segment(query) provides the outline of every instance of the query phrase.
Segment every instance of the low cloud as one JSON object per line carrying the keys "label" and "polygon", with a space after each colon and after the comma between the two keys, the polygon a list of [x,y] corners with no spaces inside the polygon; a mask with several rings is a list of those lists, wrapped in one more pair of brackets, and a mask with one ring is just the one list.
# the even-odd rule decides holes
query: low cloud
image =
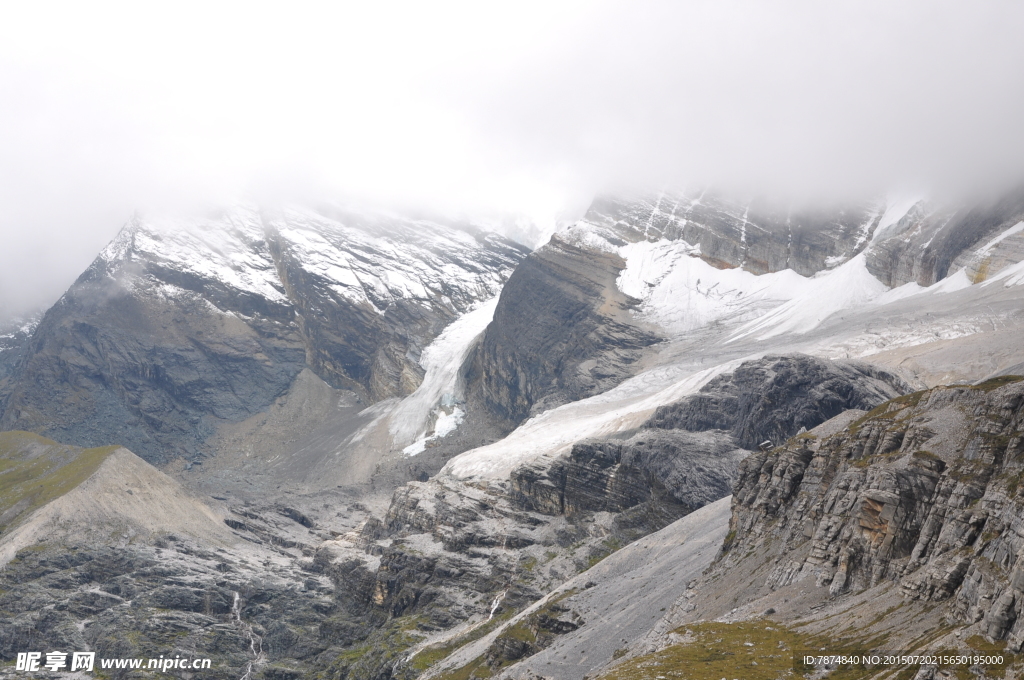
{"label": "low cloud", "polygon": [[30,3],[6,11],[0,34],[0,317],[53,302],[135,209],[190,211],[233,200],[308,201],[337,195],[464,212],[510,212],[550,221],[603,189],[704,184],[798,200],[842,200],[904,189],[951,196],[1002,189],[1024,179],[1024,88],[1022,84],[1024,5],[1009,2],[963,3],[919,1],[898,3],[710,2],[421,3],[257,11],[251,4],[178,5],[157,10],[133,5],[54,8]]}

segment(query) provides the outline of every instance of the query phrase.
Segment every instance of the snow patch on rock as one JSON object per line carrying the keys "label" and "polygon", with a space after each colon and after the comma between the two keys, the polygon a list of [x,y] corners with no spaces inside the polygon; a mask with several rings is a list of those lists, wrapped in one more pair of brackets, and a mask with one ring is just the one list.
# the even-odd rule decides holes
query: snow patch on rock
{"label": "snow patch on rock", "polygon": [[676,365],[660,367],[635,376],[609,391],[590,398],[566,404],[533,417],[503,439],[456,456],[446,464],[441,473],[464,479],[505,480],[517,466],[544,457],[554,457],[569,451],[574,443],[586,438],[606,436],[642,425],[658,406],[676,401],[695,392],[717,375],[733,370],[744,359],[726,362],[700,371]]}

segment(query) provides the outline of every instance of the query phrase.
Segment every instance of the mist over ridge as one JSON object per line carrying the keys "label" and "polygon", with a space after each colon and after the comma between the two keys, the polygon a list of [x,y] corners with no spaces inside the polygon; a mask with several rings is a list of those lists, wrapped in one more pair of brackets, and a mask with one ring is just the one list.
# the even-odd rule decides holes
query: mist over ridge
{"label": "mist over ridge", "polygon": [[105,7],[48,13],[28,7],[11,11],[0,42],[0,111],[5,123],[0,139],[0,315],[20,314],[53,302],[133,213],[194,213],[240,201],[313,205],[338,198],[474,216],[491,223],[535,222],[544,228],[582,215],[593,195],[706,185],[741,199],[765,197],[785,205],[853,203],[900,193],[953,202],[998,195],[1024,179],[1024,91],[1017,76],[1024,50],[1014,31],[1024,22],[1024,8],[1008,2],[973,7],[941,2],[823,6],[811,3],[597,3],[481,7],[460,3],[385,9],[312,7],[282,16],[228,3],[211,10],[188,4],[173,12]]}

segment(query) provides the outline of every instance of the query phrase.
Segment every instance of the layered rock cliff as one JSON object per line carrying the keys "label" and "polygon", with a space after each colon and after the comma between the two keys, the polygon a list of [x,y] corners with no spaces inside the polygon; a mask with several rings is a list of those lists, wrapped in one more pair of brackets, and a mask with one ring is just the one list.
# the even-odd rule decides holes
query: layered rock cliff
{"label": "layered rock cliff", "polygon": [[623,439],[589,440],[575,444],[567,457],[524,465],[513,471],[510,482],[514,501],[523,508],[545,513],[571,516],[582,511],[622,512],[635,507],[633,514],[663,515],[661,523],[651,522],[646,531],[652,531],[729,493],[739,462],[768,439],[781,440],[818,425],[850,408],[870,408],[910,390],[898,376],[863,363],[828,361],[804,355],[785,355],[744,362],[734,371],[711,380],[695,394],[656,409],[654,415],[638,431]]}
{"label": "layered rock cliff", "polygon": [[800,354],[766,357],[760,360],[742,363],[734,372],[714,378],[695,395],[675,404],[658,407],[649,424],[652,428],[693,430],[727,430],[741,448],[756,449],[767,443],[782,441],[803,430],[810,429],[849,409],[868,409],[910,390],[909,385],[892,373],[863,362],[830,361]]}
{"label": "layered rock cliff", "polygon": [[868,203],[835,208],[789,210],[762,200],[742,201],[711,191],[667,193],[635,199],[603,195],[594,202],[583,219],[587,223],[619,233],[626,242],[645,240],[682,240],[699,247],[702,258],[720,268],[741,267],[756,274],[792,269],[801,275],[808,276],[849,259],[865,246],[883,216],[882,206]]}
{"label": "layered rock cliff", "polygon": [[1024,378],[1007,376],[978,384],[935,388],[892,400],[857,418],[831,436],[802,435],[771,451],[754,454],[742,463],[734,491],[733,514],[720,570],[732,568],[747,555],[773,542],[772,560],[777,565],[760,588],[766,593],[810,578],[834,597],[890,583],[898,584],[898,592],[890,595],[894,607],[903,599],[945,603],[942,611],[948,620],[973,627],[993,640],[1007,639],[1016,651],[1024,641],[1024,596],[1020,557],[1024,541],[1018,529],[1024,509],[1018,498],[1024,471]]}

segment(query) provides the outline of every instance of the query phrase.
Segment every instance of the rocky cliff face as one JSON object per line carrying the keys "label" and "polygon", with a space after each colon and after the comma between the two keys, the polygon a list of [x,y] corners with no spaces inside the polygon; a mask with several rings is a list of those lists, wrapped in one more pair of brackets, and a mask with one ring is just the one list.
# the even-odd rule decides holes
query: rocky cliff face
{"label": "rocky cliff face", "polygon": [[623,293],[619,278],[627,264],[614,248],[642,241],[684,241],[697,247],[699,256],[717,268],[741,267],[758,275],[790,268],[806,276],[849,259],[864,246],[883,215],[867,207],[793,215],[778,214],[758,205],[744,205],[707,192],[693,195],[665,195],[642,199],[597,198],[580,223],[568,232],[558,234],[523,262],[504,290],[494,318],[474,359],[470,376],[479,381],[485,406],[511,426],[542,410],[605,391],[635,372],[641,349],[657,342],[661,331],[643,322],[634,313],[640,301]]}
{"label": "rocky cliff face", "polygon": [[660,512],[669,518],[661,526],[728,494],[739,461],[750,452],[736,448],[728,434],[720,431],[696,433],[679,430],[645,429],[625,440],[589,440],[575,445],[568,457],[557,460],[547,469],[526,465],[515,470],[511,479],[512,496],[519,505],[545,514],[573,516],[583,512],[605,511],[618,513],[641,506],[640,511]]}
{"label": "rocky cliff face", "polygon": [[645,240],[682,240],[700,247],[701,258],[721,268],[740,267],[757,274],[791,269],[807,277],[850,258],[864,247],[882,217],[880,206],[867,204],[828,209],[784,210],[763,201],[739,201],[711,191],[688,193],[668,193],[636,199],[607,196],[596,199],[583,219],[590,224],[619,233],[626,242]]}
{"label": "rocky cliff face", "polygon": [[503,290],[494,316],[469,367],[469,381],[476,382],[486,407],[511,428],[534,412],[605,391],[630,375],[642,349],[658,341],[656,335],[638,326],[628,313],[634,302],[617,288],[616,279],[626,263],[613,253],[594,252],[555,237],[545,246],[530,255],[518,267]]}
{"label": "rocky cliff face", "polygon": [[765,442],[782,441],[802,430],[810,429],[849,409],[868,409],[911,390],[903,380],[889,372],[862,362],[828,361],[805,355],[769,356],[757,361],[745,362],[733,372],[714,378],[697,394],[678,403],[659,407],[648,425],[655,428],[700,431],[720,429],[728,431],[741,448],[756,449]]}
{"label": "rocky cliff face", "polygon": [[639,521],[649,533],[692,511],[729,494],[739,462],[768,438],[784,439],[819,424],[850,408],[870,408],[910,390],[908,386],[894,375],[863,363],[827,361],[804,355],[771,356],[741,364],[734,372],[713,379],[694,395],[657,409],[651,419],[632,436],[622,439],[584,441],[574,445],[569,455],[551,463],[543,461],[518,467],[510,478],[512,498],[519,507],[547,514],[572,516],[584,511],[631,512],[618,522]]}
{"label": "rocky cliff face", "polygon": [[893,606],[902,598],[949,603],[944,611],[950,620],[972,626],[992,640],[1009,639],[1014,650],[1024,642],[1024,596],[1020,556],[1024,541],[1018,529],[1023,510],[1018,497],[1024,469],[1024,378],[1003,376],[977,385],[943,387],[907,395],[881,405],[831,436],[800,435],[775,450],[755,454],[742,463],[734,493],[733,514],[723,567],[772,540],[783,546],[775,558],[778,564],[763,586],[770,591],[812,577],[834,597],[891,582],[900,585]]}
{"label": "rocky cliff face", "polygon": [[[550,407],[605,391],[635,373],[642,349],[664,339],[721,321],[754,317],[789,300],[782,316],[814,316],[795,306],[814,304],[809,277],[847,267],[827,295],[852,301],[873,299],[889,288],[913,281],[926,287],[964,268],[968,282],[982,281],[1024,257],[1024,191],[1011,192],[995,203],[949,207],[920,200],[798,211],[777,210],[765,203],[737,201],[709,192],[634,198],[598,197],[580,222],[557,235],[525,261],[504,292],[480,349],[474,356],[470,375],[480,386],[481,400],[489,411],[511,427]],[[758,275],[788,271],[802,276],[776,277],[760,286],[753,277],[721,272],[732,268]],[[690,267],[688,258],[699,258],[712,267]],[[835,311],[826,300],[820,320]]]}
{"label": "rocky cliff face", "polygon": [[[872,408],[907,389],[896,377],[862,364],[824,361],[800,355],[768,357],[748,362],[663,411],[629,436],[579,441],[566,457],[543,458],[515,469],[507,483],[469,484],[443,475],[423,483],[411,483],[396,492],[385,519],[364,530],[401,569],[401,582],[391,585],[393,571],[381,575],[380,601],[412,613],[436,583],[446,594],[445,601],[456,601],[458,581],[446,576],[466,553],[486,561],[493,573],[508,579],[501,612],[509,615],[533,599],[537,602],[502,628],[480,643],[464,638],[451,647],[453,669],[481,668],[480,673],[504,673],[556,646],[565,636],[601,626],[566,603],[589,600],[575,595],[589,583],[582,574],[579,588],[562,590],[539,599],[552,585],[573,575],[617,549],[662,528],[727,495],[743,460],[750,452],[737,447],[735,434],[681,418],[670,421],[667,414],[702,413],[707,407],[720,412],[741,412],[738,419],[758,433],[779,431],[794,435],[803,425],[818,426],[831,410],[853,402]],[[479,567],[464,561],[458,566],[477,593],[495,592]],[[738,410],[736,401],[760,407]],[[439,576],[438,565],[447,565]]]}
{"label": "rocky cliff face", "polygon": [[845,262],[864,249],[870,272],[891,288],[913,281],[927,287],[967,265],[973,278],[999,269],[1007,263],[1020,261],[1024,236],[1013,235],[1009,243],[987,243],[1024,219],[1024,190],[1018,189],[993,200],[961,205],[946,205],[928,200],[868,203],[835,208],[789,210],[771,206],[763,201],[740,201],[708,191],[688,194],[664,194],[637,199],[602,196],[594,202],[583,221],[618,234],[627,242],[643,240],[681,240],[700,247],[700,257],[720,268],[740,267],[757,274],[791,269],[806,277]]}
{"label": "rocky cliff face", "polygon": [[27,319],[14,319],[0,327],[0,402],[5,394],[5,387],[10,376],[14,371],[27,348],[28,342],[39,321],[38,317]]}
{"label": "rocky cliff face", "polygon": [[422,378],[418,353],[444,326],[475,302],[495,296],[525,250],[499,237],[460,227],[375,215],[289,211],[274,215],[239,209],[213,218],[187,223],[132,221],[41,321],[8,384],[0,418],[0,428],[38,431],[75,444],[124,443],[152,462],[203,457],[203,443],[221,422],[239,421],[264,410],[285,392],[305,366],[335,387],[351,390],[365,402],[411,392]]}
{"label": "rocky cliff face", "polygon": [[[893,288],[911,281],[927,287],[965,267],[971,282],[980,282],[1010,263],[1019,262],[1024,252],[1024,236],[1019,229],[1014,233],[1006,233],[1024,219],[1024,189],[1003,196],[1000,200],[973,206],[945,207],[933,206],[923,201],[916,204],[898,221],[876,235],[874,243],[867,253],[868,270],[885,284]],[[1007,234],[1004,239],[993,240],[1002,234]]]}

